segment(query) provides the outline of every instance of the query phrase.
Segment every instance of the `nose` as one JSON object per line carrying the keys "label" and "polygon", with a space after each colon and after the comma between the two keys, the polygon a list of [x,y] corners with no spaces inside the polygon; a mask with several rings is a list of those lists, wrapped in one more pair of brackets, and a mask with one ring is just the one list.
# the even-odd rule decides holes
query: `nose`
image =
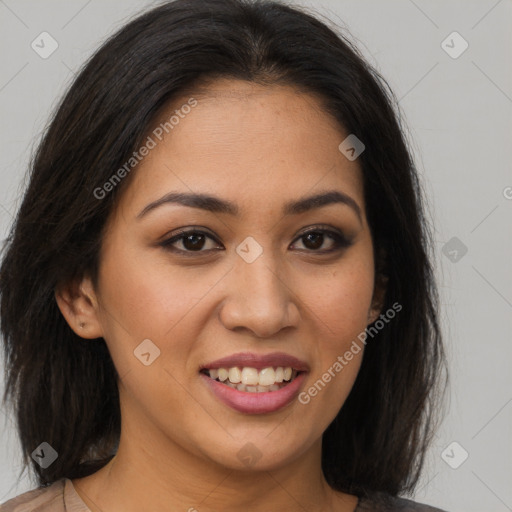
{"label": "nose", "polygon": [[295,294],[287,282],[285,276],[277,270],[273,270],[269,265],[270,261],[264,254],[250,264],[240,259],[235,264],[235,268],[229,273],[226,296],[220,312],[220,319],[225,328],[236,331],[249,330],[255,337],[264,338],[274,336],[281,330],[287,327],[297,327],[300,315]]}

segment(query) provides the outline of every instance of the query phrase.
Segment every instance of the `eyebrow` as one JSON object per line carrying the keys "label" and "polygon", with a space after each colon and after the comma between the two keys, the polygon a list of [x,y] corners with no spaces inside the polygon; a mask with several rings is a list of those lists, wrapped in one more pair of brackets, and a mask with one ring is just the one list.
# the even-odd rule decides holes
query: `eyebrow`
{"label": "eyebrow", "polygon": [[[239,214],[239,207],[234,203],[211,195],[199,193],[170,192],[159,199],[147,205],[137,216],[138,220],[148,213],[165,204],[179,204],[183,206],[201,209],[214,213],[226,214],[236,216]],[[360,222],[362,223],[362,218],[361,209],[355,200],[348,195],[340,191],[334,190],[331,190],[301,198],[295,201],[288,201],[283,207],[283,215],[295,215],[336,203],[347,205],[356,213]]]}

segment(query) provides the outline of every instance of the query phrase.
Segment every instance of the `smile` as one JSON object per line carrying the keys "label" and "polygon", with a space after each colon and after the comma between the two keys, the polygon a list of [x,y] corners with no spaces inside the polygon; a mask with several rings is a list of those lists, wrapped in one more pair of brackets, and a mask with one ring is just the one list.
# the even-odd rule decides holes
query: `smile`
{"label": "smile", "polygon": [[201,372],[210,378],[240,392],[251,393],[257,393],[276,392],[286,386],[295,379],[300,372],[290,366],[282,367],[269,367],[258,370],[252,367],[239,367],[235,366],[230,368],[204,369]]}
{"label": "smile", "polygon": [[262,354],[243,352],[205,363],[199,367],[199,376],[213,396],[221,403],[238,412],[246,414],[261,414],[277,412],[293,402],[298,395],[311,368],[306,362],[292,355],[281,352]]}

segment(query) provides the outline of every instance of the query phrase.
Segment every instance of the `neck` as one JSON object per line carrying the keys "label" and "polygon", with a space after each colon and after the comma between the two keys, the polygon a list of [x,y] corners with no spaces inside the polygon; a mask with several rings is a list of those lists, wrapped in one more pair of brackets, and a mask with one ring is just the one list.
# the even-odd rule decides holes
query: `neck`
{"label": "neck", "polygon": [[165,512],[184,511],[193,512],[211,510],[265,512],[276,509],[282,512],[295,512],[299,509],[322,512],[353,512],[357,505],[357,497],[335,491],[326,483],[321,466],[321,438],[303,453],[287,464],[277,465],[270,470],[231,469],[222,465],[203,454],[197,454],[172,441],[159,430],[154,428],[150,432],[144,428],[129,428],[130,422],[124,422],[117,454],[104,468],[88,477],[73,481],[76,491],[92,512],[133,512],[143,510],[159,510]]}

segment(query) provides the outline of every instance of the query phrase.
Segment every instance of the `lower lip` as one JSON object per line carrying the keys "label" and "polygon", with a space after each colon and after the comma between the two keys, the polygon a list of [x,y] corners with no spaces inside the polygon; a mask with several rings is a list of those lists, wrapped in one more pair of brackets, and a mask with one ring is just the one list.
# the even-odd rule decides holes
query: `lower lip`
{"label": "lower lip", "polygon": [[255,392],[255,393],[239,391],[211,378],[203,373],[199,374],[204,379],[211,390],[221,401],[236,411],[248,414],[261,414],[274,412],[284,407],[293,401],[298,394],[300,387],[304,380],[306,373],[301,373],[290,383],[276,391],[266,392]]}

